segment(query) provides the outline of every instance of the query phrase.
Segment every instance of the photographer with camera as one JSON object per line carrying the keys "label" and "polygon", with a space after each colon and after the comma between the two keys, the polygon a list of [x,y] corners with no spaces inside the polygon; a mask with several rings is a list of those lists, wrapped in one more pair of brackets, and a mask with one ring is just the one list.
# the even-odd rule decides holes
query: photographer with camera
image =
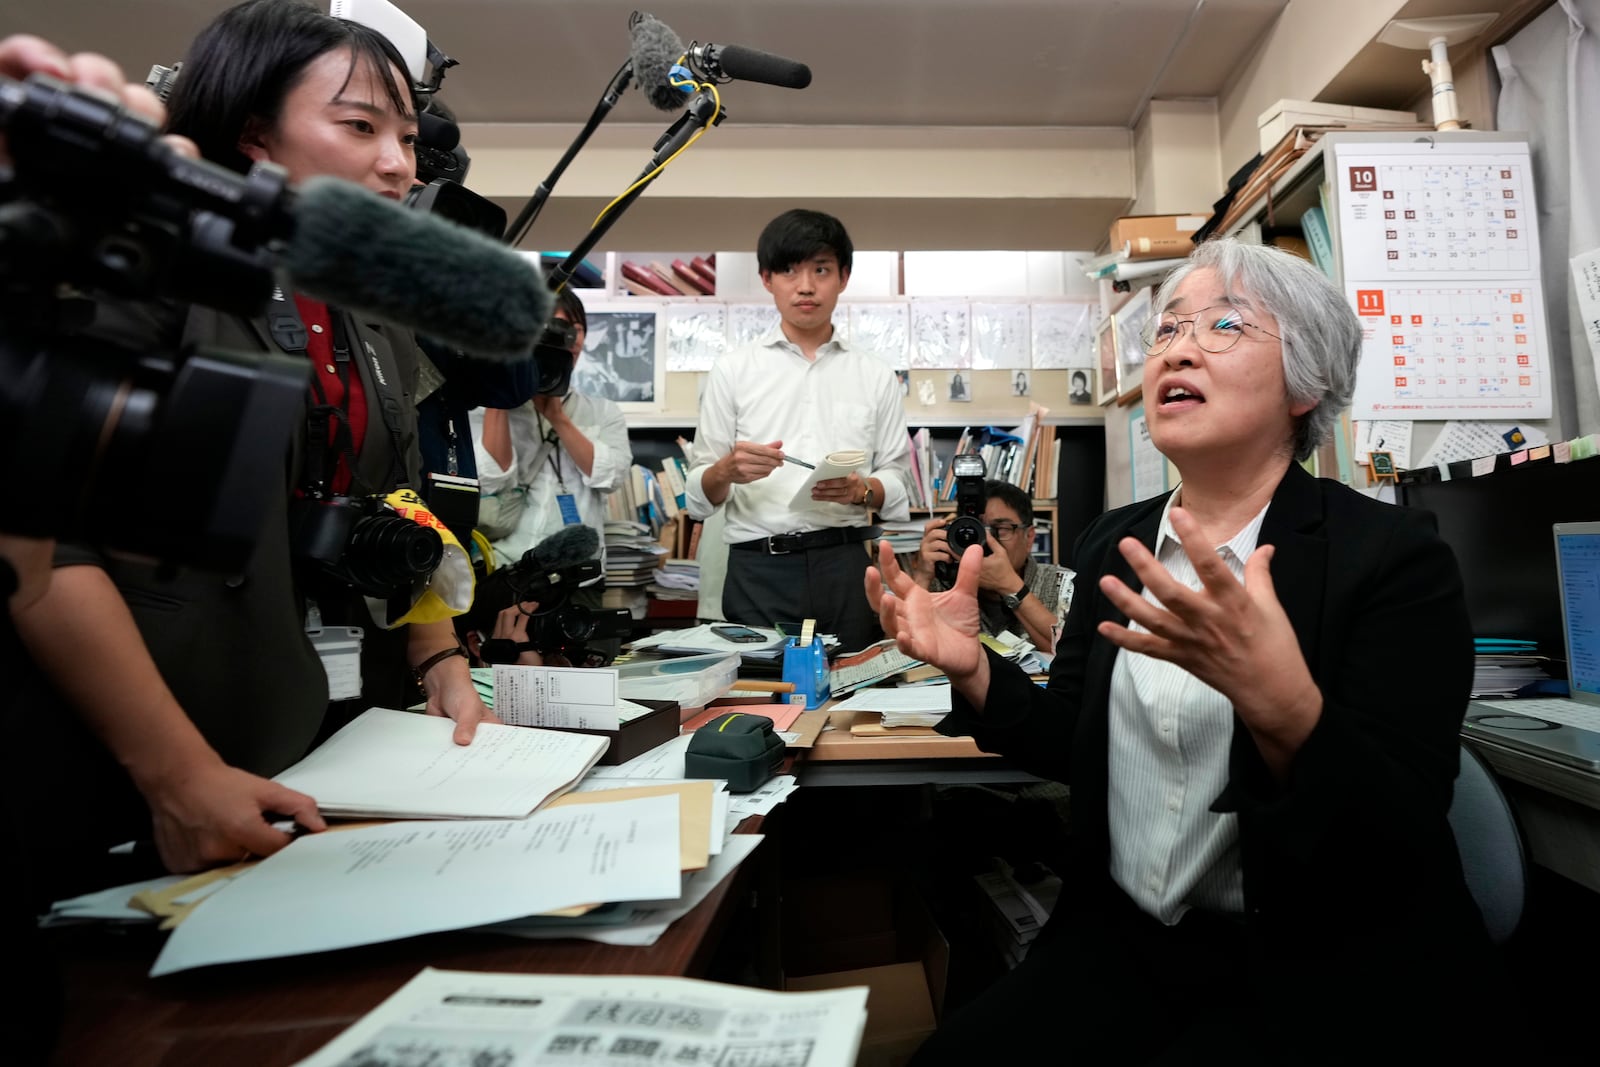
{"label": "photographer with camera", "polygon": [[[582,522],[594,529],[602,541],[607,512],[606,496],[615,491],[629,474],[632,458],[625,418],[615,401],[574,391],[569,386],[557,395],[534,395],[515,409],[484,408],[477,417],[476,456],[483,494],[479,527],[491,538],[499,558],[514,560],[564,526]],[[581,300],[569,287],[559,291],[551,328],[565,328],[563,338],[574,365],[582,355],[588,320]]]}
{"label": "photographer with camera", "polygon": [[[58,689],[27,694],[34,709],[63,696],[81,715],[30,714],[37,758],[24,761],[35,794],[22,819],[58,880],[53,897],[134,873],[101,869],[107,846],[152,835],[162,865],[175,872],[275,852],[291,839],[269,823],[287,815],[309,830],[323,828],[314,800],[268,780],[303,755],[329,720],[329,675],[306,631],[336,624],[367,629],[363,676],[362,704],[408,704],[405,663],[410,662],[430,713],[454,718],[456,743],[469,744],[478,721],[493,721],[471,684],[464,653],[448,620],[416,622],[397,632],[373,629],[364,596],[402,607],[442,552],[438,535],[396,514],[383,499],[398,486],[417,484],[414,408],[409,398],[417,354],[409,332],[281,292],[263,320],[249,320],[196,305],[99,300],[90,331],[139,352],[176,351],[190,343],[312,361],[308,415],[270,503],[255,554],[240,572],[222,576],[110,556],[84,545],[61,545],[51,586],[38,603],[17,615],[17,626],[32,659]],[[192,44],[171,102],[169,130],[190,137],[205,158],[243,173],[260,160],[281,165],[295,183],[320,174],[344,178],[398,202],[414,180],[415,108],[404,62],[382,35],[293,0],[248,0],[217,17]],[[184,492],[184,469],[170,470],[172,492]]]}
{"label": "photographer with camera", "polygon": [[953,588],[960,553],[970,544],[986,545],[979,576],[978,606],[982,633],[993,635],[1005,631],[1027,637],[1040,651],[1051,653],[1072,597],[1072,574],[1068,569],[1036,561],[1030,555],[1035,536],[1032,503],[1020,488],[1005,482],[970,475],[957,481],[957,515],[929,520],[918,552],[906,554],[902,564],[918,585],[935,593]]}
{"label": "photographer with camera", "polygon": [[[480,529],[491,538],[498,559],[512,562],[566,528],[580,523],[596,532],[594,556],[604,563],[604,527],[608,514],[607,496],[618,489],[629,475],[632,457],[625,418],[615,401],[571,389],[569,372],[566,387],[558,393],[534,395],[520,406],[509,410],[488,407],[474,413],[476,456],[481,485]],[[559,291],[549,333],[559,332],[574,365],[582,355],[588,321],[582,301],[569,287]],[[604,583],[601,579],[571,593],[571,605],[587,610],[600,609]],[[621,640],[609,634],[592,647],[605,662],[616,655]]]}

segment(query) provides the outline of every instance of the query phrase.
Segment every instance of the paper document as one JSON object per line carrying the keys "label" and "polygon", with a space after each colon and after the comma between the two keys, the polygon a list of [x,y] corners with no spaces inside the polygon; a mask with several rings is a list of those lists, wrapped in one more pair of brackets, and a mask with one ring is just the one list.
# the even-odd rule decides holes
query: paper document
{"label": "paper document", "polygon": [[606,784],[617,780],[600,779],[592,789],[573,791],[553,801],[548,811],[574,805],[617,802],[642,796],[677,796],[680,804],[680,869],[687,871],[703,869],[713,851],[712,837],[720,850],[723,827],[714,823],[717,806],[714,796],[725,783],[704,779],[646,783],[620,784],[615,788],[606,788]]}
{"label": "paper document", "polygon": [[814,487],[821,481],[846,477],[853,472],[860,472],[864,478],[867,473],[867,456],[865,451],[852,449],[831,452],[809,474],[806,480],[790,502],[790,510],[803,510],[823,506],[823,502],[814,501],[811,494]]}
{"label": "paper document", "polygon": [[1577,311],[1582,321],[1597,379],[1600,379],[1600,248],[1572,258],[1570,264],[1577,300]]}
{"label": "paper document", "polygon": [[833,711],[926,712],[949,712],[951,708],[951,685],[946,684],[895,688],[874,687],[858,690],[845,700],[833,706]]}
{"label": "paper document", "polygon": [[682,893],[677,900],[631,903],[627,918],[621,922],[603,924],[585,922],[587,917],[560,923],[514,921],[485,929],[532,939],[578,938],[614,945],[646,946],[654,944],[672,923],[693,909],[749,856],[764,838],[757,834],[737,834],[729,838],[724,851],[703,870],[684,874]]}
{"label": "paper document", "polygon": [[496,664],[493,673],[496,715],[503,723],[519,726],[615,731],[620,727],[616,669],[590,669]]}
{"label": "paper document", "polygon": [[680,891],[678,797],[660,796],[550,810],[525,819],[460,822],[398,822],[355,831],[306,835],[264,860],[197,907],[171,935],[151,971],[152,977],[210,964],[298,955],[488,924],[567,907],[616,899],[659,899]]}
{"label": "paper document", "polygon": [[815,1067],[852,1067],[866,1019],[866,986],[811,992],[774,992],[680,978],[517,974],[445,971],[428,968],[298,1067],[351,1067],[356,1064],[563,1064],[572,1067],[599,1067],[620,1062]]}
{"label": "paper document", "polygon": [[619,765],[594,767],[589,773],[590,779],[603,778],[638,779],[685,779],[686,749],[693,735],[684,734],[672,740],[647,751],[627,762]]}
{"label": "paper document", "polygon": [[459,746],[452,741],[455,724],[448,718],[374,708],[364,713],[274,780],[314,797],[323,814],[350,817],[409,818],[522,818],[573,784],[594,766],[610,742],[603,737],[486,723],[479,725],[471,745]]}

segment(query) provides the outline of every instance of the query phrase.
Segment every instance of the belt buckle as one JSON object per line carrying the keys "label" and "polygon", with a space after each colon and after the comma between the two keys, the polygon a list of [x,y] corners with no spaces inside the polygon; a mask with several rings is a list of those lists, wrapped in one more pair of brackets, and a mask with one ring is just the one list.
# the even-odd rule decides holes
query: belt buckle
{"label": "belt buckle", "polygon": [[791,554],[799,548],[800,533],[793,532],[768,536],[766,551],[768,555],[784,555]]}

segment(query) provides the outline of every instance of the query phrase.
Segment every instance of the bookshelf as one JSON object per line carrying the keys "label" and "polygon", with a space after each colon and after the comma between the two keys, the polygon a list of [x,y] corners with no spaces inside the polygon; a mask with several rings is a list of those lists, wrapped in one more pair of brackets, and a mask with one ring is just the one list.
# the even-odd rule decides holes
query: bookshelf
{"label": "bookshelf", "polygon": [[[1104,510],[1106,454],[1103,424],[1099,419],[1058,418],[1051,415],[1042,421],[1053,429],[1060,449],[1056,493],[1053,499],[1033,499],[1036,516],[1052,520],[1051,562],[1064,563],[1073,544],[1086,526]],[[642,424],[629,415],[630,437],[635,462],[658,472],[665,457],[682,455],[677,443],[678,437],[693,438],[693,421],[655,421]],[[911,433],[925,427],[929,430],[935,453],[941,457],[946,468],[964,429],[978,424],[951,420],[907,421]],[[939,502],[932,508],[912,508],[913,519],[954,509],[953,503]]]}

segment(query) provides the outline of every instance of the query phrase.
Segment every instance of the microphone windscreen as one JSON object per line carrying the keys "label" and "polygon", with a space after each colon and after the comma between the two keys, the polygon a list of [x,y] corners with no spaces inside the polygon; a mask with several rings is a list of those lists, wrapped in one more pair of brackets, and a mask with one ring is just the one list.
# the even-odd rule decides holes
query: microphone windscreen
{"label": "microphone windscreen", "polygon": [[811,83],[812,73],[807,65],[790,59],[738,45],[723,45],[719,50],[717,60],[723,73],[729,78],[795,89],[804,89]]}
{"label": "microphone windscreen", "polygon": [[636,82],[655,108],[666,111],[674,111],[685,105],[686,93],[670,84],[670,70],[685,53],[681,39],[666,25],[651,15],[635,12],[635,17],[630,20],[630,57]]}
{"label": "microphone windscreen", "polygon": [[282,264],[294,288],[343,309],[367,313],[429,336],[481,359],[525,360],[554,310],[554,296],[533,263],[496,241],[434,215],[408,210],[353,184],[330,178],[311,178],[302,185],[294,209],[295,223]]}
{"label": "microphone windscreen", "polygon": [[543,571],[555,570],[596,558],[599,548],[599,535],[592,527],[580,523],[564,526],[526,552],[524,558],[533,563]]}

